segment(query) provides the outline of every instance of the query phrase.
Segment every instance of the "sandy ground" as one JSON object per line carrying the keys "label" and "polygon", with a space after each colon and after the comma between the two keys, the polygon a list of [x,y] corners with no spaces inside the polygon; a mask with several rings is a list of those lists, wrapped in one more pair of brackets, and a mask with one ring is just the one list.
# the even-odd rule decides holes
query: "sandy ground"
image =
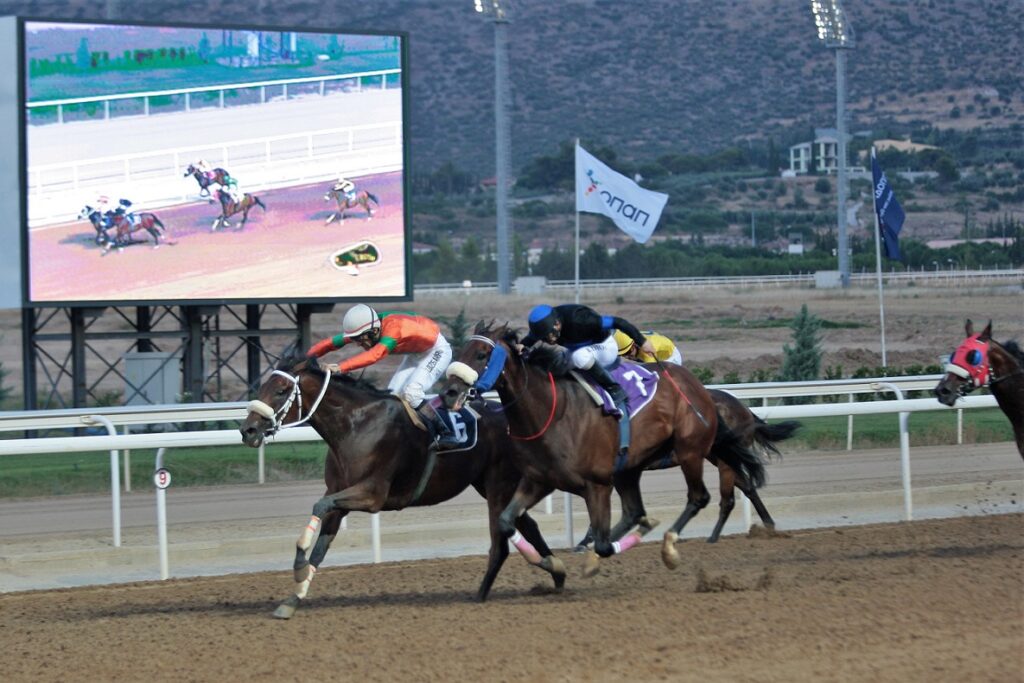
{"label": "sandy ground", "polygon": [[1024,634],[1024,517],[1018,514],[801,531],[778,537],[729,537],[714,546],[688,540],[680,545],[683,566],[671,572],[662,565],[655,542],[603,563],[601,574],[589,581],[579,578],[582,557],[559,552],[571,572],[564,593],[554,594],[547,577],[514,558],[502,573],[488,604],[470,600],[485,563],[481,556],[354,567],[320,572],[307,602],[289,623],[269,618],[290,573],[276,572],[0,595],[0,629],[4,644],[4,677],[6,681],[307,680],[330,674],[353,680],[730,681],[1021,681]]}

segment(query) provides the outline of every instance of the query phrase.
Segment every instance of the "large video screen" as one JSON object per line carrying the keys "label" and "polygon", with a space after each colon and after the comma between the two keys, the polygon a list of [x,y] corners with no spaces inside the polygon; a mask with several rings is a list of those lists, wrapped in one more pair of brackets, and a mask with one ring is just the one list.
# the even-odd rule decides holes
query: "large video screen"
{"label": "large video screen", "polygon": [[26,304],[46,305],[300,302],[410,298],[408,267],[405,41],[403,34],[321,33],[266,28],[97,24],[23,20],[25,244]]}

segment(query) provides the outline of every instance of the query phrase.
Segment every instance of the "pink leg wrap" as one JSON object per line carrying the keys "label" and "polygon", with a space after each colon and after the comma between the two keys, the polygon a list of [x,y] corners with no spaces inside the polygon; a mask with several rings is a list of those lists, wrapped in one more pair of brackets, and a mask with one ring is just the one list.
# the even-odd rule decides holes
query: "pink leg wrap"
{"label": "pink leg wrap", "polygon": [[539,564],[541,560],[539,553],[517,530],[510,540],[512,543],[528,562],[532,564]]}
{"label": "pink leg wrap", "polygon": [[612,543],[616,554],[622,553],[640,543],[642,537],[637,533],[635,532],[628,535],[618,542]]}

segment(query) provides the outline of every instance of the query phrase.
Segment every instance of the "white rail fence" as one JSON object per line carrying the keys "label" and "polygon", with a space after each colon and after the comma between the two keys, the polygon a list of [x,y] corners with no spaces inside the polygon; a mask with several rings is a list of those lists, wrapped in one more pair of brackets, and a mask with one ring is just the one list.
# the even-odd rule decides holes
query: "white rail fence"
{"label": "white rail fence", "polygon": [[[116,427],[127,429],[131,426],[204,422],[241,421],[246,415],[246,403],[107,408],[100,415],[95,409],[79,409],[0,413],[0,431],[23,431],[102,426],[108,431],[106,436],[0,439],[0,456],[12,455],[110,451],[112,507],[112,526],[115,548],[121,545],[119,453],[125,451],[126,490],[130,490],[130,480],[127,476],[130,449],[157,449],[154,471],[162,469],[165,450],[171,448],[238,445],[241,437],[236,429],[163,433],[117,434]],[[852,447],[853,415],[899,414],[904,518],[910,520],[913,514],[908,423],[909,414],[916,412],[958,410],[958,443],[962,438],[962,409],[992,408],[997,405],[993,396],[969,396],[952,408],[943,405],[933,398],[903,399],[903,391],[931,390],[941,375],[928,376],[782,383],[711,385],[748,400],[761,400],[763,404],[750,409],[763,419],[788,419],[848,415],[848,448]],[[169,577],[164,490],[157,488],[158,535],[160,546],[161,578]],[[767,406],[768,400],[796,396],[845,395],[849,396],[849,402],[783,406]],[[308,426],[281,431],[274,439],[275,443],[317,441],[321,438]],[[371,530],[374,562],[381,562],[381,541],[378,515],[373,515]],[[854,402],[855,394],[889,392],[897,394],[897,400]],[[571,496],[565,493],[566,544],[573,544]],[[259,482],[264,483],[264,449],[261,445],[258,454]],[[749,501],[744,498],[744,518],[749,527],[751,516]]]}
{"label": "white rail fence", "polygon": [[[815,272],[767,275],[660,278],[587,279],[579,281],[582,290],[612,290],[728,287],[763,287],[801,285],[812,285],[815,281]],[[890,271],[882,275],[887,282],[902,282],[919,281],[938,284],[978,284],[990,281],[1000,281],[1009,284],[1024,284],[1024,269],[1016,268],[969,269],[959,268],[943,270],[922,267],[917,270]],[[452,294],[497,291],[497,282],[473,282],[468,280],[460,283],[416,284],[415,292],[419,294]],[[575,280],[548,280],[544,286],[545,291],[572,291],[576,285]],[[851,273],[851,281],[857,284],[875,286],[877,282],[875,272]],[[527,295],[535,295],[535,290],[531,287]]]}
{"label": "white rail fence", "polygon": [[283,135],[227,141],[222,143],[156,150],[140,153],[94,158],[64,163],[32,166],[28,170],[29,226],[34,227],[76,219],[84,204],[94,202],[98,194],[111,194],[111,202],[123,196],[137,203],[136,209],[151,209],[198,199],[199,188],[194,178],[183,175],[188,165],[204,158],[212,167],[224,167],[239,181],[242,191],[255,191],[334,178],[341,174],[352,177],[397,170],[402,167],[402,125],[399,120],[379,123],[326,129]]}
{"label": "white rail fence", "polygon": [[[137,102],[137,109],[125,113],[148,116],[152,113],[152,99],[157,98],[168,98],[180,101],[181,110],[189,111],[193,110],[193,95],[208,93],[217,93],[217,108],[229,106],[225,93],[252,90],[257,91],[254,100],[263,103],[277,96],[287,100],[292,95],[308,93],[302,86],[307,85],[316,86],[312,90],[322,96],[332,92],[329,84],[335,84],[342,89],[350,86],[353,91],[361,91],[366,81],[373,82],[379,80],[378,89],[388,89],[388,77],[400,77],[401,70],[396,68],[352,73],[284,79],[253,81],[183,88],[58,99],[33,101],[25,104],[30,113],[56,107],[56,123],[65,123],[66,108],[98,103],[103,105],[103,119],[111,118],[111,102]],[[39,123],[38,114],[35,121],[29,119],[30,123]]]}

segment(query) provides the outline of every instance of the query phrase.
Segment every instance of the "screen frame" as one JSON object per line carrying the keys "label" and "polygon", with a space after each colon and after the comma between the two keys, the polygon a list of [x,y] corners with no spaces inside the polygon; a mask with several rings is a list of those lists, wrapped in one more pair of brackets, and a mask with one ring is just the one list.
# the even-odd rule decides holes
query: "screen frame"
{"label": "screen frame", "polygon": [[[411,98],[408,32],[399,30],[333,29],[251,24],[216,24],[140,21],[20,16],[16,17],[18,117],[18,170],[20,219],[18,228],[21,245],[21,298],[23,308],[86,308],[145,306],[213,306],[255,304],[335,304],[339,303],[409,301],[413,300],[412,260],[411,163],[410,134]],[[402,189],[403,207],[404,295],[337,297],[216,298],[196,299],[171,298],[153,299],[140,298],[91,300],[87,299],[33,301],[31,295],[30,250],[28,204],[27,93],[26,26],[30,23],[130,26],[218,31],[222,30],[288,32],[326,35],[361,35],[396,37],[400,46],[399,62],[401,70]]]}

